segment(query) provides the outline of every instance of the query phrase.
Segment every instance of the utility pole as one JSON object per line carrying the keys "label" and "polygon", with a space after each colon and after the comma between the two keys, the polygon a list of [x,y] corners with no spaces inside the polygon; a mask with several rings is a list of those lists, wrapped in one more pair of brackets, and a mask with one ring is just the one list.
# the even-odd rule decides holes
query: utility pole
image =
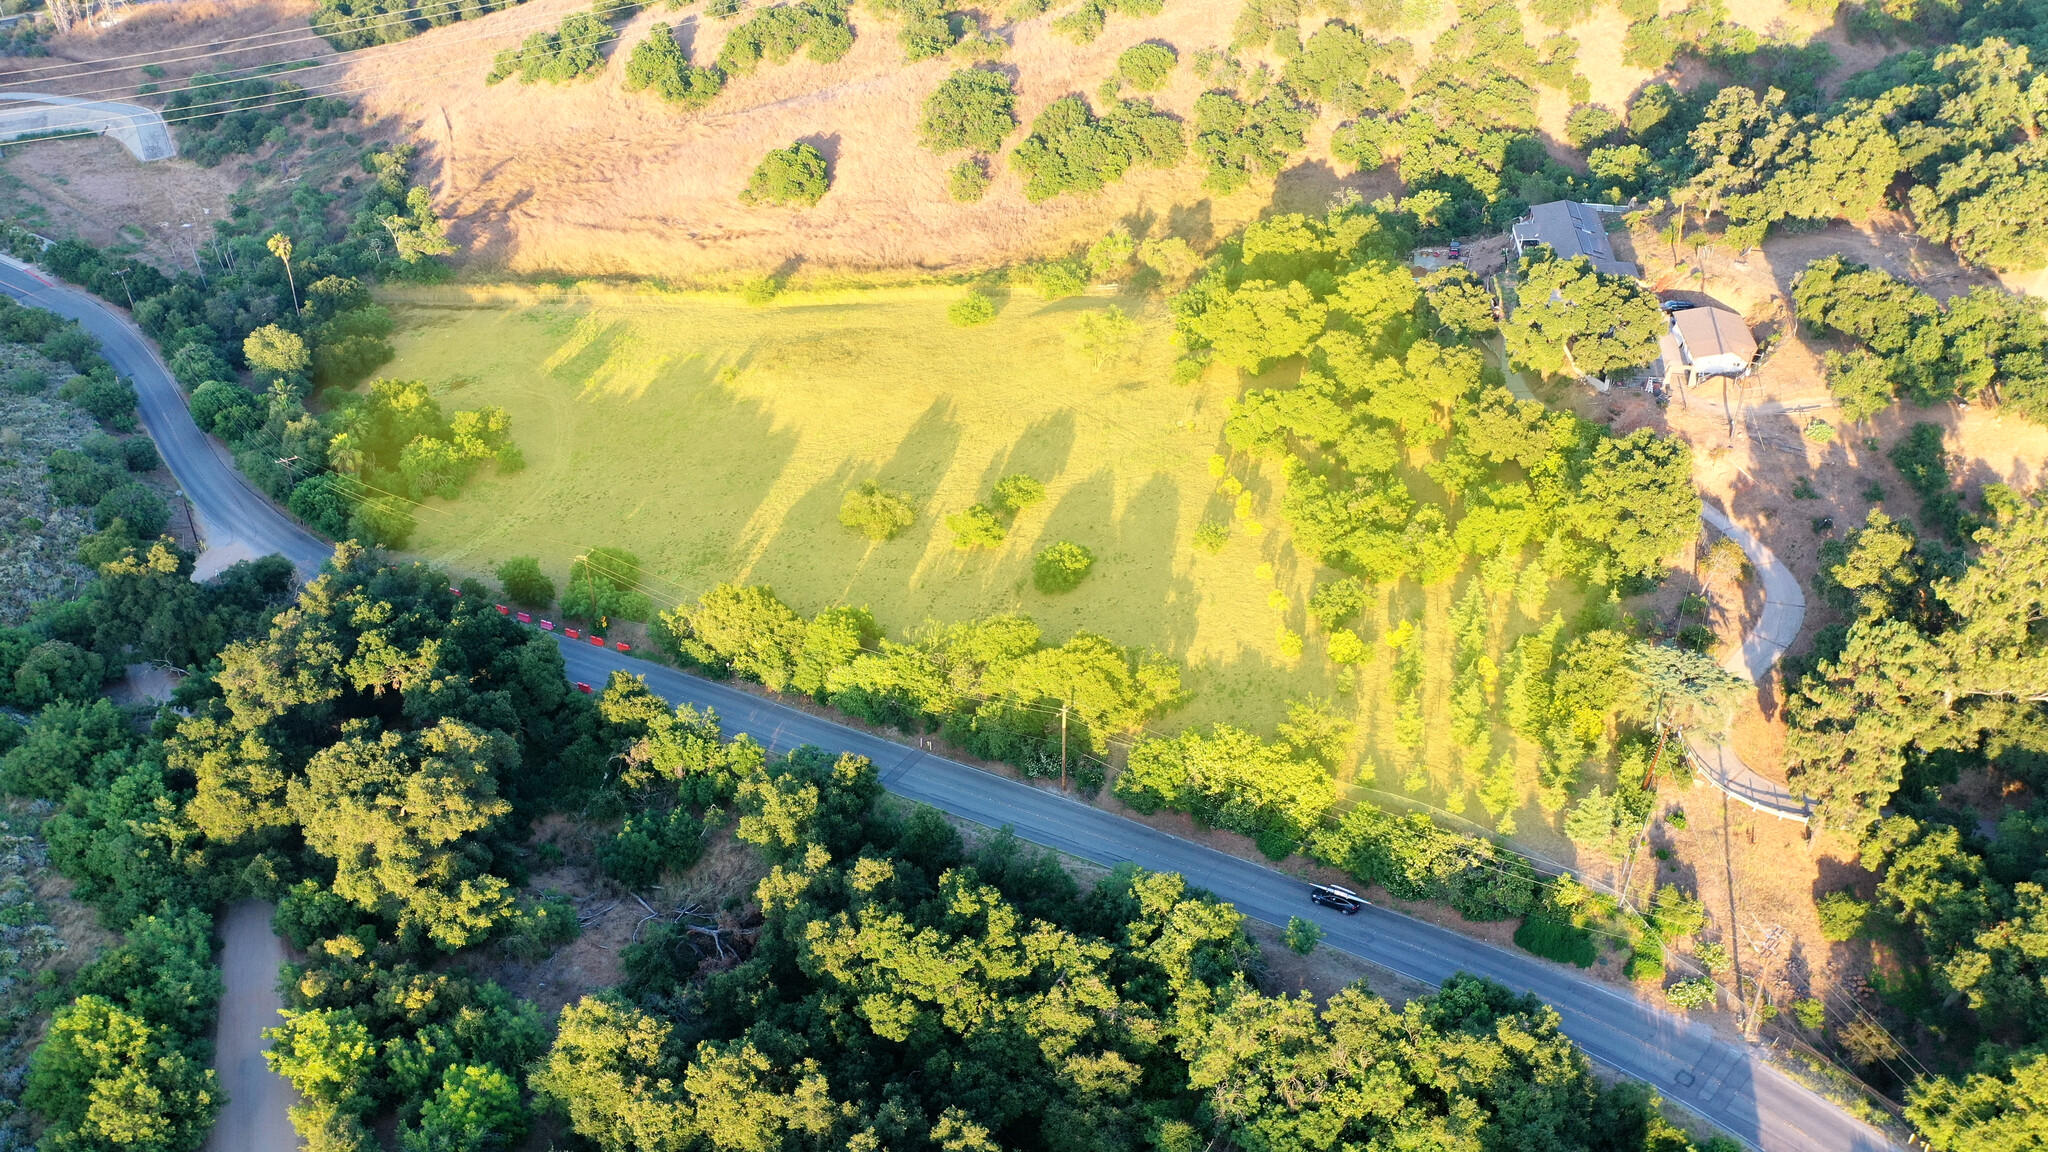
{"label": "utility pole", "polygon": [[1059,791],[1067,791],[1067,705],[1068,701],[1059,701]]}
{"label": "utility pole", "polygon": [[130,303],[131,313],[135,307],[135,303],[132,296],[132,288],[130,288],[127,278],[130,273],[131,269],[124,268],[117,271],[116,273],[121,279],[126,293]]}

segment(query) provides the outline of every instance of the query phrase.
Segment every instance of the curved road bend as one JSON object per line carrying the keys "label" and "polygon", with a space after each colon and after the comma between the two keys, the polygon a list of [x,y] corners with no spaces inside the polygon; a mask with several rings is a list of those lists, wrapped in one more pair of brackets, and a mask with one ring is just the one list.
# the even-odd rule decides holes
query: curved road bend
{"label": "curved road bend", "polygon": [[[570,678],[600,686],[613,669],[638,674],[667,699],[716,709],[728,733],[746,732],[776,752],[807,744],[865,755],[875,762],[889,791],[993,828],[1009,824],[1026,840],[1109,866],[1126,860],[1149,869],[1178,872],[1257,919],[1278,925],[1299,914],[1323,926],[1327,944],[1412,977],[1436,984],[1460,970],[1476,973],[1539,996],[1559,1012],[1565,1030],[1589,1055],[1617,1071],[1637,1077],[1765,1152],[1874,1152],[1892,1148],[1883,1136],[1706,1027],[1558,966],[1375,907],[1349,919],[1307,903],[1301,882],[1259,864],[1224,854],[1062,796],[933,755],[710,681],[559,636]],[[307,575],[325,561],[330,549],[254,493],[190,422],[180,393],[148,343],[124,320],[93,298],[14,265],[0,268],[0,288],[21,299],[81,319],[143,396],[144,421],[207,525],[207,544],[226,538],[249,548],[283,552]],[[272,1075],[258,1100],[239,1095],[229,1108],[260,1107],[283,1113],[289,1086]],[[228,1000],[269,993],[269,980],[254,988],[233,979]],[[274,945],[236,934],[227,941],[230,951]],[[256,1152],[292,1152],[287,1146],[249,1145]]]}

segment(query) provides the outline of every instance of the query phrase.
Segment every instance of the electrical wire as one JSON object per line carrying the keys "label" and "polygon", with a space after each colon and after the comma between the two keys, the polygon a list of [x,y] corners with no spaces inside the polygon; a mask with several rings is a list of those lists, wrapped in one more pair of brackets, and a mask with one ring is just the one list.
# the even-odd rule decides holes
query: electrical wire
{"label": "electrical wire", "polygon": [[[448,66],[403,71],[398,75],[355,81],[345,78],[303,86],[299,92],[274,93],[266,97],[229,97],[181,107],[160,116],[167,125],[208,118],[244,108],[257,102],[268,108],[281,108],[318,99],[355,95],[403,84],[412,84],[473,69],[479,62],[496,57],[496,52],[464,58]],[[67,124],[59,124],[47,131],[53,134],[75,129],[82,134],[102,125],[102,118],[96,116]],[[615,31],[595,43],[601,47],[623,38],[623,31]]]}
{"label": "electrical wire", "polygon": [[[60,64],[41,65],[14,70],[8,75],[57,71],[64,68],[109,63],[180,51],[186,46],[174,46],[81,61],[67,61]],[[317,25],[310,24],[304,29],[296,27],[249,35],[209,44],[209,49],[224,44],[233,44],[277,37],[284,39],[255,47],[270,47],[280,43],[292,43],[313,39],[325,39],[324,35],[317,32]],[[411,23],[413,16],[402,13],[388,18],[361,25],[363,29],[387,27],[400,22]],[[253,50],[254,48],[204,52],[192,57],[161,58],[150,63],[183,62],[189,59]],[[510,11],[509,7],[498,11]]]}
{"label": "electrical wire", "polygon": [[[517,17],[489,30],[480,30],[465,36],[427,40],[419,38],[383,46],[386,51],[367,57],[339,54],[327,59],[308,57],[235,69],[243,75],[201,73],[193,78],[205,77],[204,83],[188,83],[188,87],[158,94],[168,96],[180,91],[192,91],[255,79],[267,79],[323,69],[351,68],[359,64],[375,65],[389,59],[427,53],[439,56],[452,46],[525,33],[556,25],[569,15],[521,9]],[[77,98],[97,95],[130,94],[130,86],[126,83],[85,92],[62,94]],[[176,61],[181,63],[230,53],[203,53]],[[97,72],[84,72],[54,79],[67,80],[102,74]],[[472,60],[483,57],[465,54],[461,59]],[[125,71],[126,67],[101,70],[106,72]],[[0,81],[0,87],[5,87],[11,81]],[[624,30],[614,30],[614,38]]]}

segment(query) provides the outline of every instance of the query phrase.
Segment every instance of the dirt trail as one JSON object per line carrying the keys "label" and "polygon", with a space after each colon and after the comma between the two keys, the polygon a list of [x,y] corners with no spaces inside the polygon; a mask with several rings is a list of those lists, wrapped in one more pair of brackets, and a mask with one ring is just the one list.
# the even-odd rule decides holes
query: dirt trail
{"label": "dirt trail", "polygon": [[277,988],[278,970],[286,958],[284,942],[270,928],[275,906],[262,901],[244,901],[231,906],[219,925],[224,945],[221,959],[224,988],[217,1027],[215,1068],[228,1099],[205,1146],[206,1152],[296,1152],[300,1141],[289,1123],[288,1110],[298,1099],[294,1088],[268,1068],[262,1054],[270,1045],[262,1037],[263,1030],[278,1023],[282,1000]]}

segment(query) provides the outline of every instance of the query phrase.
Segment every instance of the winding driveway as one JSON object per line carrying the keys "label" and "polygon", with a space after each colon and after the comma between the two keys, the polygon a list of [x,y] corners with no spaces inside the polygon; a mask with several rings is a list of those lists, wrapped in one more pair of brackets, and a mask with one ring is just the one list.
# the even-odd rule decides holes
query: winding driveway
{"label": "winding driveway", "polygon": [[[1461,970],[1539,995],[1559,1012],[1565,1030],[1594,1060],[1641,1080],[1764,1152],[1875,1152],[1892,1147],[1881,1134],[1783,1075],[1747,1046],[1719,1037],[1711,1028],[1563,967],[1490,945],[1376,906],[1348,919],[1308,903],[1302,881],[1067,798],[1055,791],[1008,779],[772,702],[742,690],[559,636],[570,678],[599,686],[615,670],[641,675],[666,699],[715,709],[726,731],[748,733],[775,752],[809,744],[872,758],[888,790],[986,826],[1012,826],[1020,837],[1106,866],[1128,861],[1149,869],[1178,872],[1255,919],[1281,925],[1297,914],[1324,927],[1326,944],[1433,985]],[[247,549],[280,551],[310,576],[330,550],[255,493],[191,423],[179,392],[148,343],[121,316],[91,297],[16,266],[0,266],[0,288],[29,303],[78,318],[99,338],[118,369],[131,376],[143,398],[143,421],[198,511],[209,549],[225,539]],[[267,1071],[235,1095],[221,1124],[239,1123],[242,1111],[280,1116],[289,1102],[288,1085]],[[269,982],[238,974],[254,965],[228,964],[222,1023],[244,1029],[242,1006],[270,993]],[[245,1152],[291,1152],[267,1122],[234,1128],[251,1134]],[[255,944],[231,932],[226,947],[232,953]]]}
{"label": "winding driveway", "polygon": [[[1739,545],[1763,584],[1764,598],[1759,621],[1723,662],[1728,671],[1760,684],[1796,638],[1802,626],[1806,607],[1804,594],[1795,576],[1767,547],[1712,504],[1703,504],[1702,521]],[[1723,734],[1717,737],[1687,732],[1687,747],[1701,774],[1735,800],[1766,814],[1803,823],[1810,820],[1811,799],[1759,774],[1744,763]]]}

